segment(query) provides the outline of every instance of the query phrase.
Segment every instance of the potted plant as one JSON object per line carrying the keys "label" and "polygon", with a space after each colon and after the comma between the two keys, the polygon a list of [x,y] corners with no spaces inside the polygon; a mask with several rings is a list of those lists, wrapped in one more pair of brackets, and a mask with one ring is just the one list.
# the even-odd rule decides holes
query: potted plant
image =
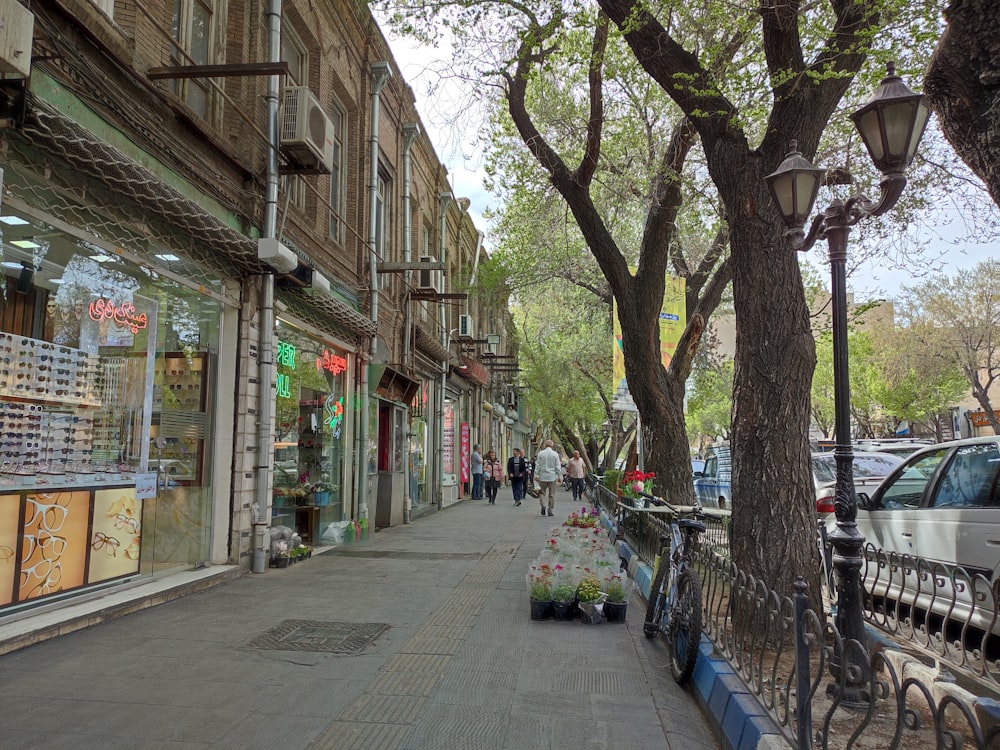
{"label": "potted plant", "polygon": [[271,562],[274,567],[279,568],[284,568],[288,567],[290,560],[290,552],[287,542],[283,540],[277,540],[272,546],[272,555]]}
{"label": "potted plant", "polygon": [[551,613],[552,605],[552,569],[546,563],[539,566],[533,565],[526,577],[529,593],[531,620],[545,620]]}
{"label": "potted plant", "polygon": [[620,622],[625,620],[627,608],[626,590],[622,574],[613,573],[606,577],[604,584],[604,588],[607,598],[603,608],[603,617],[610,622]]}
{"label": "potted plant", "polygon": [[332,493],[332,487],[329,483],[323,482],[317,482],[309,486],[313,504],[319,507],[324,507],[328,505],[331,499]]}
{"label": "potted plant", "polygon": [[586,576],[579,583],[576,594],[580,605],[581,619],[584,623],[593,624],[601,623],[602,618],[602,606],[605,595],[601,590],[601,585],[597,578],[592,576]]}

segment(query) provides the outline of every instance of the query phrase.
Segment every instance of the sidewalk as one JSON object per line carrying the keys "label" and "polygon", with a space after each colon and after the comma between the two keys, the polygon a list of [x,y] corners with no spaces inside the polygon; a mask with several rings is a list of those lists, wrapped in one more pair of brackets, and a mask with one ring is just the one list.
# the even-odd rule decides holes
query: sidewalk
{"label": "sidewalk", "polygon": [[162,605],[0,657],[2,747],[6,750],[193,748],[423,750],[511,750],[603,748],[630,750],[714,750],[718,746],[694,699],[671,681],[662,639],[646,640],[642,634],[643,601],[634,594],[625,624],[530,621],[524,576],[552,526],[576,508],[568,493],[558,491],[554,518],[541,517],[534,497],[515,508],[509,488],[501,488],[496,504],[468,500],[410,524],[377,532],[369,543],[338,548],[286,569],[245,576]]}

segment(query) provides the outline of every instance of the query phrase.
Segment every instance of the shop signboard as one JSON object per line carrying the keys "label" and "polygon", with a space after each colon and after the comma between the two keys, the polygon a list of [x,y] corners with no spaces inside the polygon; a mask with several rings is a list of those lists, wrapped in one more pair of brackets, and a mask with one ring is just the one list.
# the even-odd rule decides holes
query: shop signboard
{"label": "shop signboard", "polygon": [[460,483],[466,483],[470,481],[470,426],[468,422],[462,422],[460,426],[461,443],[460,444]]}

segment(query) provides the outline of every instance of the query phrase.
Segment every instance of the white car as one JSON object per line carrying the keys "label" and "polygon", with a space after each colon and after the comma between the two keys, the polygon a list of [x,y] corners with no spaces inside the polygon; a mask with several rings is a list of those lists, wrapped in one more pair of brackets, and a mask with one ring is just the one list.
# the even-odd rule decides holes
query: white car
{"label": "white car", "polygon": [[[934,444],[916,451],[869,496],[859,496],[857,528],[866,539],[865,587],[873,596],[904,604],[904,608],[933,612],[957,628],[966,622],[981,630],[1000,631],[1000,623],[994,622],[997,603],[989,590],[1000,574],[1000,494],[997,487],[1000,474],[1000,435]],[[986,588],[973,607],[969,588]],[[827,532],[835,527],[835,518],[827,519]],[[967,583],[951,584],[953,575]]]}

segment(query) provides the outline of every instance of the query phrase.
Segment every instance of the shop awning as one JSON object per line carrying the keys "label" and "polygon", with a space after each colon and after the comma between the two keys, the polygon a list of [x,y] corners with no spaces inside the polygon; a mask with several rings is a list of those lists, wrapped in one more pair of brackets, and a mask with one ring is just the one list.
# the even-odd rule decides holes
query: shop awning
{"label": "shop awning", "polygon": [[420,383],[392,367],[384,364],[371,364],[369,371],[369,381],[370,391],[384,399],[406,405],[410,404],[418,391]]}
{"label": "shop awning", "polygon": [[462,364],[454,368],[457,373],[464,378],[472,382],[482,385],[487,385],[489,381],[489,373],[485,367],[479,362],[468,357],[462,356],[461,359]]}
{"label": "shop awning", "polygon": [[428,355],[438,361],[446,361],[452,365],[456,365],[460,364],[455,357],[451,356],[447,349],[442,346],[439,340],[419,324],[415,326],[416,336],[416,346]]}

